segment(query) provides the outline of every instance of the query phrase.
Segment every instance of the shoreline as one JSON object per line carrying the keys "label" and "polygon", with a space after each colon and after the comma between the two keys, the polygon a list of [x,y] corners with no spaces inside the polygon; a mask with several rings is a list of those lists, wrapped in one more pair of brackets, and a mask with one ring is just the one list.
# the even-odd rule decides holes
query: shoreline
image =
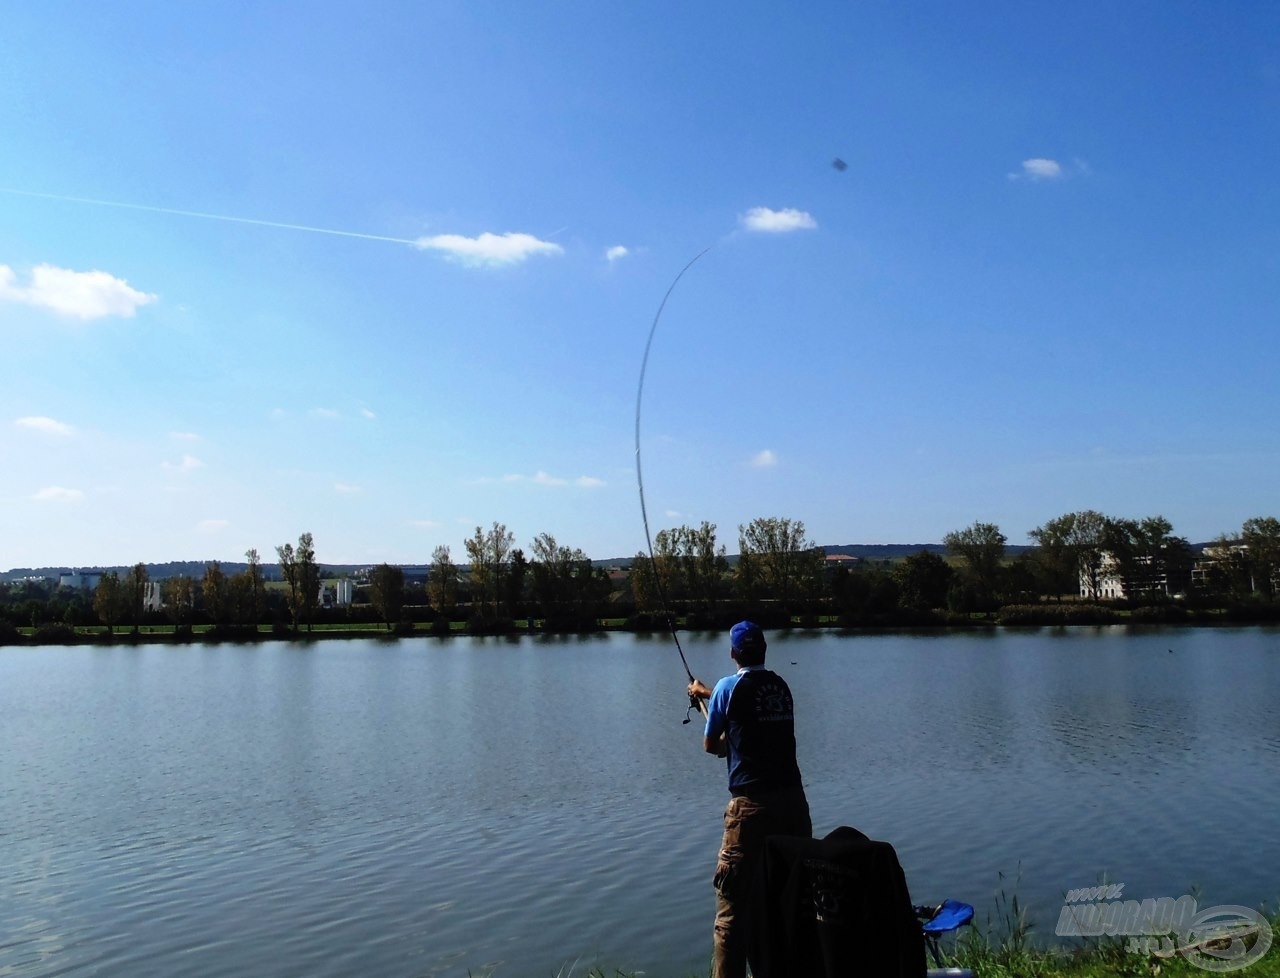
{"label": "shoreline", "polygon": [[[508,628],[476,627],[466,621],[403,622],[389,629],[383,625],[322,623],[295,632],[279,625],[235,626],[197,626],[146,625],[109,633],[104,626],[74,626],[58,623],[19,628],[0,624],[0,647],[97,646],[252,644],[275,641],[306,643],[350,639],[394,641],[409,638],[483,637],[516,639],[524,637],[578,637],[617,632],[647,635],[669,635],[667,625],[653,616],[596,619],[589,627],[570,628],[550,627],[541,619],[512,620]],[[849,622],[834,616],[791,616],[789,622],[768,614],[757,616],[768,630],[782,633],[828,631],[840,634],[919,633],[1114,627],[1141,628],[1253,627],[1280,626],[1280,607],[1205,611],[1166,606],[1125,611],[1098,605],[1012,605],[990,615],[962,615],[940,612],[885,616]],[[723,630],[739,618],[736,614],[713,620],[676,620],[676,631],[690,633]]]}

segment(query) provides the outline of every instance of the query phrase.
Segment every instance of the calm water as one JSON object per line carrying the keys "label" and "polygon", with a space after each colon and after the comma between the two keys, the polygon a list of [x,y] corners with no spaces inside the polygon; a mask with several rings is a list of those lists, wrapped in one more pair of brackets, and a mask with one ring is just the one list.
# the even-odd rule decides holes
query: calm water
{"label": "calm water", "polygon": [[[600,964],[669,977],[706,973],[710,953],[711,875],[725,794],[723,763],[701,753],[699,725],[682,725],[684,674],[670,640],[615,635],[587,640],[332,642],[301,646],[0,649],[0,976],[547,976]],[[957,896],[988,912],[998,889],[1017,893],[1050,933],[1067,889],[1107,881],[1125,883],[1125,897],[1178,896],[1197,886],[1201,903],[1259,904],[1279,897],[1280,630],[1075,630],[971,635],[774,635],[769,658],[796,693],[801,758],[818,835],[844,823],[895,844],[918,902]],[[709,682],[731,668],[722,636],[681,636],[694,673]]]}

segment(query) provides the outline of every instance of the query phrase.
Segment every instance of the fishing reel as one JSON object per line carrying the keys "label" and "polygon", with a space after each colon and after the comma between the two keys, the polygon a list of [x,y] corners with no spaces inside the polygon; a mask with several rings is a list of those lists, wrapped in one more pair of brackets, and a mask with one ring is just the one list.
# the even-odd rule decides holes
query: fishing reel
{"label": "fishing reel", "polygon": [[686,725],[692,722],[691,714],[696,710],[703,718],[707,718],[707,710],[706,701],[690,693],[688,706],[686,710],[686,716],[682,723]]}
{"label": "fishing reel", "polygon": [[689,704],[686,710],[686,716],[682,722],[683,726],[692,723],[691,713],[695,710],[701,710],[700,700],[696,697],[689,695]]}

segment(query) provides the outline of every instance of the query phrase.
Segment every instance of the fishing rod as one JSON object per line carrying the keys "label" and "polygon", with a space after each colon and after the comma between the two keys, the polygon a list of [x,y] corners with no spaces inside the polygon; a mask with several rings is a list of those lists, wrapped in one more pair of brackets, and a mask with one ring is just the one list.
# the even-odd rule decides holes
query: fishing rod
{"label": "fishing rod", "polygon": [[[705,248],[691,259],[674,278],[663,297],[652,322],[643,354],[636,399],[635,424],[635,444],[636,474],[640,505],[650,563],[650,568],[662,613],[687,675],[690,683],[696,681],[679,640],[676,627],[668,606],[656,562],[647,513],[642,472],[641,449],[641,410],[644,385],[650,351],[656,330],[668,300],[676,286],[687,271],[715,245]],[[690,723],[689,712],[696,708],[705,716],[707,712],[705,701],[690,694],[690,703],[684,723]]]}

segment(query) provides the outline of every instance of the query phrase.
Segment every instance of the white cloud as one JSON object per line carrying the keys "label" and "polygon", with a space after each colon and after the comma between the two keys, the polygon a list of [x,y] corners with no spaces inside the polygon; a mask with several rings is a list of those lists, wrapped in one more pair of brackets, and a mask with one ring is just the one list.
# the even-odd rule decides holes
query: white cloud
{"label": "white cloud", "polygon": [[338,411],[334,409],[321,407],[312,408],[310,412],[312,417],[325,420],[337,420],[340,416]]}
{"label": "white cloud", "polygon": [[421,529],[432,530],[440,528],[442,524],[438,521],[426,519],[415,519],[409,521],[409,525]]}
{"label": "white cloud", "polygon": [[31,416],[15,419],[15,426],[47,435],[62,437],[69,437],[75,433],[75,429],[69,425],[51,418],[42,416]]}
{"label": "white cloud", "polygon": [[1063,167],[1058,161],[1046,158],[1032,158],[1022,161],[1020,171],[1008,174],[1009,179],[1013,180],[1026,179],[1034,182],[1061,179],[1065,174]]}
{"label": "white cloud", "polygon": [[115,316],[132,319],[139,307],[155,302],[158,296],[134,289],[124,280],[99,270],[79,272],[42,263],[32,270],[29,285],[19,285],[16,273],[8,265],[0,265],[0,299],[51,310],[61,315],[87,320]]}
{"label": "white cloud", "polygon": [[192,432],[174,431],[170,433],[170,437],[176,441],[191,442],[202,441],[201,436]]}
{"label": "white cloud", "polygon": [[625,257],[630,254],[629,249],[621,245],[616,245],[607,249],[605,253],[606,260],[612,263]]}
{"label": "white cloud", "polygon": [[751,466],[757,468],[767,468],[776,466],[778,462],[777,454],[768,448],[757,453],[751,460]]}
{"label": "white cloud", "polygon": [[81,501],[84,497],[84,493],[80,490],[67,488],[59,486],[51,486],[39,490],[33,494],[32,499],[43,502],[61,502],[72,503]]}
{"label": "white cloud", "polygon": [[563,488],[571,485],[581,488],[597,488],[607,484],[604,480],[591,476],[583,475],[571,480],[563,477],[555,476],[543,470],[539,470],[531,476],[514,473],[504,475],[498,478],[483,476],[471,481],[475,485],[491,485],[496,483],[512,485],[529,483],[550,488]]}
{"label": "white cloud", "polygon": [[563,253],[563,248],[555,243],[541,240],[530,234],[508,232],[500,235],[486,232],[474,238],[454,234],[436,235],[417,239],[414,244],[421,250],[436,250],[465,265],[494,267],[516,264],[538,254],[558,255]]}
{"label": "white cloud", "polygon": [[377,416],[368,406],[360,408],[361,415],[368,420],[374,420]]}
{"label": "white cloud", "polygon": [[201,521],[197,525],[197,531],[206,534],[217,534],[230,526],[230,521],[225,519],[206,519]]}
{"label": "white cloud", "polygon": [[346,495],[356,494],[362,491],[360,486],[341,482],[337,482],[334,486],[335,492]]}
{"label": "white cloud", "polygon": [[176,463],[164,462],[161,466],[168,471],[182,473],[188,473],[204,467],[205,463],[196,457],[189,454],[184,454],[180,462]]}
{"label": "white cloud", "polygon": [[756,207],[751,209],[740,219],[743,227],[750,231],[773,233],[783,233],[806,229],[816,229],[818,225],[815,219],[807,212],[794,209],[785,209],[776,211],[766,207]]}

